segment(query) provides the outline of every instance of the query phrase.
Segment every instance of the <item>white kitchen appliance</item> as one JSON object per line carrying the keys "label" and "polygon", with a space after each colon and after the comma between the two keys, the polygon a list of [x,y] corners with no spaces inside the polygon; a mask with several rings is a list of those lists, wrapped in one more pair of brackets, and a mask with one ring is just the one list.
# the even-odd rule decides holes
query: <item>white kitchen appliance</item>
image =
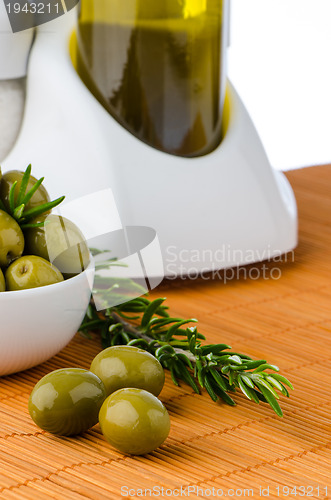
{"label": "white kitchen appliance", "polygon": [[[23,169],[31,162],[34,176],[45,175],[45,184],[53,198],[65,194],[70,216],[82,229],[87,239],[129,226],[146,226],[157,231],[152,246],[146,245],[140,256],[143,273],[149,278],[166,276],[173,277],[194,274],[246,264],[275,257],[293,249],[297,243],[297,216],[295,199],[291,188],[283,173],[273,170],[249,115],[232,84],[227,81],[227,94],[223,120],[224,128],[222,141],[215,150],[202,156],[188,158],[170,155],[145,144],[127,131],[103,108],[81,81],[73,65],[70,53],[70,42],[74,51],[74,35],[77,14],[74,9],[62,17],[38,27],[28,63],[27,94],[23,122],[16,144],[2,164],[2,170]],[[106,196],[108,201],[104,204],[96,202]]]}

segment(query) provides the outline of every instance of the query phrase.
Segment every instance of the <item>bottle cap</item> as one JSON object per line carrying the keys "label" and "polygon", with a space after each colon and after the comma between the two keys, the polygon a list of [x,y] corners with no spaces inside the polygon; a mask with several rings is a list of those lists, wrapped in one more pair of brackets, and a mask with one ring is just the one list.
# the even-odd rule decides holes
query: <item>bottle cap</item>
{"label": "bottle cap", "polygon": [[24,31],[13,33],[6,10],[5,3],[6,2],[0,1],[0,80],[20,78],[26,75],[27,64],[29,53],[33,38],[34,30],[32,29],[28,29]]}

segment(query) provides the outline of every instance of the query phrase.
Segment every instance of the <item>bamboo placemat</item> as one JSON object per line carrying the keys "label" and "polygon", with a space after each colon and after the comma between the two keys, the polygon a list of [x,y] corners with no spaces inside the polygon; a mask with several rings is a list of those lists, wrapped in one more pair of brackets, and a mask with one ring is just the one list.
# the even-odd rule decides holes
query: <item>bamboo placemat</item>
{"label": "bamboo placemat", "polygon": [[196,395],[184,384],[180,389],[173,386],[168,376],[161,398],[168,408],[172,423],[170,436],[162,447],[149,455],[138,457],[123,456],[104,441],[98,425],[78,438],[58,438],[41,431],[31,421],[27,409],[29,393],[39,378],[53,369],[70,366],[88,367],[92,358],[101,349],[97,339],[87,340],[78,336],[58,355],[46,363],[28,371],[0,379],[0,499],[118,499],[132,493],[129,498],[178,497],[202,498],[245,497],[291,498],[296,497],[331,498],[331,438],[329,366],[331,359],[331,195],[331,166],[325,166],[290,172],[288,177],[294,188],[299,206],[300,242],[292,262],[272,264],[281,270],[281,279],[269,279],[246,279],[232,280],[225,283],[221,280],[176,281],[163,284],[152,296],[166,295],[173,315],[199,318],[200,330],[206,334],[208,342],[227,342],[236,350],[278,365],[295,387],[290,399],[282,398],[283,420],[276,416],[266,404],[254,405],[238,393],[235,407],[213,403],[206,394]]}

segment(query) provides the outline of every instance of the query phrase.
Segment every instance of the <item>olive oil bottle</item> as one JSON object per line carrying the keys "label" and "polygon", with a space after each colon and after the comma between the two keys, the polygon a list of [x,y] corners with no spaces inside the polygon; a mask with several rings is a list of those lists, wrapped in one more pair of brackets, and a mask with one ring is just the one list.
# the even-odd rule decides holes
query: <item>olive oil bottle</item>
{"label": "olive oil bottle", "polygon": [[81,0],[77,38],[78,42],[77,69],[80,76],[95,96],[116,120],[139,139],[156,148],[171,154],[189,157],[203,155],[213,150],[221,140],[221,127],[225,85],[225,52],[226,36],[224,23],[227,0]]}

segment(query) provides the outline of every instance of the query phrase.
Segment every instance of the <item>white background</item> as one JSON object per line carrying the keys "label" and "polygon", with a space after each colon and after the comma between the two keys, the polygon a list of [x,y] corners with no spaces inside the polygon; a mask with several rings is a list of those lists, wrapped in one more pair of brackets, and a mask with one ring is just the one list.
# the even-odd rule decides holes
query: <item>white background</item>
{"label": "white background", "polygon": [[228,73],[251,115],[272,164],[275,168],[284,169],[327,163],[331,163],[331,0],[231,0],[231,44],[228,53]]}

